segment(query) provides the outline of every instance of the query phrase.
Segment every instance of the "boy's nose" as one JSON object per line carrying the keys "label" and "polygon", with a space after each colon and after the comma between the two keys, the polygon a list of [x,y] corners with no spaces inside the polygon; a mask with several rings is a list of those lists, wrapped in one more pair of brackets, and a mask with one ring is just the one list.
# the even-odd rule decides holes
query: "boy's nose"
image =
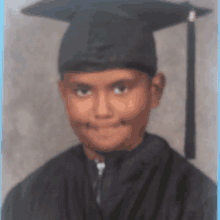
{"label": "boy's nose", "polygon": [[95,117],[98,119],[102,119],[111,118],[113,114],[113,112],[111,110],[110,104],[108,99],[108,95],[104,93],[100,93],[97,97],[95,101],[95,107],[94,105],[95,111]]}

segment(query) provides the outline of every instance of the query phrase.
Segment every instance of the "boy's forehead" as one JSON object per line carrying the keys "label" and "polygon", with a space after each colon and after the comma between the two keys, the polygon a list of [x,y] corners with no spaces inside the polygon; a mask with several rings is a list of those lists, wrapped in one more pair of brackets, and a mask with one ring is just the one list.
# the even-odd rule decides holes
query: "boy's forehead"
{"label": "boy's forehead", "polygon": [[82,72],[78,73],[74,72],[68,72],[65,74],[64,79],[67,79],[70,83],[73,82],[82,82],[90,84],[91,83],[113,83],[117,81],[127,81],[125,80],[133,81],[137,78],[138,78],[142,75],[144,75],[144,73],[139,72],[139,71],[127,69],[112,69],[103,71],[87,72]]}

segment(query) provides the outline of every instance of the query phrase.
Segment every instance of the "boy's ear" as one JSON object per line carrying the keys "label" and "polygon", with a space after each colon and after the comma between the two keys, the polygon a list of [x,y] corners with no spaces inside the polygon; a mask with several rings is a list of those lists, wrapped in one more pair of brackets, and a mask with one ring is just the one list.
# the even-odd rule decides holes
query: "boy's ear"
{"label": "boy's ear", "polygon": [[58,83],[57,81],[59,89],[62,99],[65,99],[66,93],[65,87],[62,80],[58,80]]}
{"label": "boy's ear", "polygon": [[157,73],[152,79],[151,91],[152,95],[151,108],[155,108],[158,107],[161,98],[165,87],[165,77],[163,73]]}

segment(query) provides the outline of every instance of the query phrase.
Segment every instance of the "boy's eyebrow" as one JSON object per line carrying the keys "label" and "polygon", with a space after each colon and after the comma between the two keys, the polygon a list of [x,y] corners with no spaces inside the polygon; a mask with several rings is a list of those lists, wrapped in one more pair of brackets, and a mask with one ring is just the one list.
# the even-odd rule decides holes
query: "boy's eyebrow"
{"label": "boy's eyebrow", "polygon": [[134,82],[134,80],[130,79],[122,79],[124,80],[119,80],[110,84],[111,87],[120,86],[130,82]]}
{"label": "boy's eyebrow", "polygon": [[91,88],[92,88],[92,85],[90,85],[86,83],[83,83],[79,82],[81,83],[74,82],[72,83],[70,83],[77,87]]}
{"label": "boy's eyebrow", "polygon": [[[125,83],[134,82],[136,81],[134,79],[122,78],[124,79],[121,79],[111,82],[106,86],[108,87],[112,87],[122,85],[124,85]],[[94,88],[95,86],[96,85],[85,82],[79,81],[78,82],[76,81],[71,83],[73,86],[82,87]]]}

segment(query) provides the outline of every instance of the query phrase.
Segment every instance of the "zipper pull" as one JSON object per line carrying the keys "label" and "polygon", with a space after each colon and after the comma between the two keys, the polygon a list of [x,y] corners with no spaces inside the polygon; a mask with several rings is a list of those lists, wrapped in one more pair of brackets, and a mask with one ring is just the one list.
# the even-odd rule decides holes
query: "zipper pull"
{"label": "zipper pull", "polygon": [[99,205],[100,205],[101,201],[101,192],[102,182],[102,178],[104,171],[105,167],[105,163],[103,162],[98,162],[96,159],[96,163],[98,171],[97,187],[97,193],[96,200]]}
{"label": "zipper pull", "polygon": [[105,168],[105,163],[104,162],[100,163],[98,161],[97,165],[98,173],[99,176],[102,176]]}

